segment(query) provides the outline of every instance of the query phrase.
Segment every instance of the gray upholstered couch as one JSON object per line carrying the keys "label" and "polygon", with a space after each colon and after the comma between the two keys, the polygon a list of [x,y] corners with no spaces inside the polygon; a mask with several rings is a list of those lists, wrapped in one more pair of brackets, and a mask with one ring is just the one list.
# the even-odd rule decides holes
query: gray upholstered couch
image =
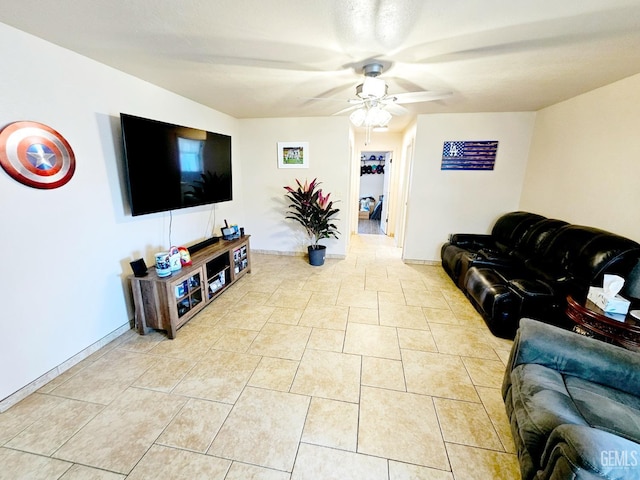
{"label": "gray upholstered couch", "polygon": [[502,392],[518,452],[523,480],[606,479],[640,479],[640,354],[530,319],[522,319],[516,336],[504,379]]}

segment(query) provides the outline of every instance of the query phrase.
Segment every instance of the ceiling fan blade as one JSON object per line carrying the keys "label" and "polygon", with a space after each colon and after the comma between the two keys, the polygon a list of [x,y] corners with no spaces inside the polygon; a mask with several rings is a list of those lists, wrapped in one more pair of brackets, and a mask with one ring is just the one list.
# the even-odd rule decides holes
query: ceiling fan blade
{"label": "ceiling fan blade", "polygon": [[382,102],[384,106],[385,111],[386,110],[393,115],[397,116],[401,116],[409,113],[408,109],[396,103],[392,102],[386,103],[387,102]]}
{"label": "ceiling fan blade", "polygon": [[363,102],[358,104],[350,106],[332,114],[334,116],[340,115],[348,112],[356,110],[361,107]]}
{"label": "ceiling fan blade", "polygon": [[422,102],[433,101],[442,99],[447,98],[453,95],[453,93],[448,91],[420,91],[418,92],[412,92],[389,95],[389,97],[395,98],[395,103],[400,104],[417,103]]}

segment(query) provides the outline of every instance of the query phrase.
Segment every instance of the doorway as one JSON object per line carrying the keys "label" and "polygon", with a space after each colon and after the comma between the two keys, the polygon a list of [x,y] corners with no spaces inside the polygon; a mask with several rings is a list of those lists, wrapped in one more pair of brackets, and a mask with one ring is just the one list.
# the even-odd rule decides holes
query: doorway
{"label": "doorway", "polygon": [[360,157],[360,172],[358,214],[358,234],[388,235],[388,211],[389,183],[392,155],[392,151],[362,151]]}

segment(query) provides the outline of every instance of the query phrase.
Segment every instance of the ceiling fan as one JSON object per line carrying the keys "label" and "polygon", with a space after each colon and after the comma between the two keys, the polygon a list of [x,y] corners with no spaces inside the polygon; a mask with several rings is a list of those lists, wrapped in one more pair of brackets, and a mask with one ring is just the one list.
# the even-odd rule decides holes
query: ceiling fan
{"label": "ceiling fan", "polygon": [[443,99],[451,96],[452,92],[440,91],[422,91],[393,94],[388,94],[388,86],[384,80],[379,77],[384,68],[382,63],[373,61],[362,66],[364,81],[356,86],[356,97],[346,101],[351,105],[333,114],[340,115],[351,111],[350,120],[355,126],[376,127],[386,127],[393,115],[404,115],[410,111],[401,104],[416,103]]}

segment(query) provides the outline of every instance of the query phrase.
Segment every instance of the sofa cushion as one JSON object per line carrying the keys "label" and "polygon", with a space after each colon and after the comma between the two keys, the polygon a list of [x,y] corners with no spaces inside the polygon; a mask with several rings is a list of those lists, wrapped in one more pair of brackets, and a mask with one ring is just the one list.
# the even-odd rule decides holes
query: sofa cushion
{"label": "sofa cushion", "polygon": [[560,228],[568,224],[567,222],[555,219],[543,219],[533,225],[519,243],[513,254],[520,264],[525,264],[529,259],[537,257],[543,254],[553,237]]}
{"label": "sofa cushion", "polygon": [[510,253],[524,236],[529,229],[536,223],[546,218],[540,215],[528,212],[518,211],[502,215],[496,222],[492,230],[491,234],[499,251],[506,253]]}
{"label": "sofa cushion", "polygon": [[568,391],[581,415],[590,426],[621,436],[640,444],[640,397],[612,388],[571,376],[565,376],[565,383]]}
{"label": "sofa cushion", "polygon": [[560,426],[554,430],[549,438],[545,451],[541,459],[540,469],[535,476],[525,477],[524,473],[532,470],[523,470],[523,479],[532,478],[539,480],[573,479],[578,480],[640,480],[640,445],[604,431],[580,425],[567,425]]}
{"label": "sofa cushion", "polygon": [[511,382],[512,414],[515,415],[519,435],[533,458],[540,458],[544,450],[548,437],[555,428],[566,423],[589,426],[577,409],[570,394],[566,389],[563,376],[560,372],[537,364],[523,364],[516,367],[510,372]]}
{"label": "sofa cushion", "polygon": [[520,300],[509,287],[505,278],[492,268],[484,268],[470,267],[462,283],[468,297],[474,306],[483,316],[489,328],[494,335],[507,338],[513,338],[517,325],[515,318],[519,316],[520,308]]}

